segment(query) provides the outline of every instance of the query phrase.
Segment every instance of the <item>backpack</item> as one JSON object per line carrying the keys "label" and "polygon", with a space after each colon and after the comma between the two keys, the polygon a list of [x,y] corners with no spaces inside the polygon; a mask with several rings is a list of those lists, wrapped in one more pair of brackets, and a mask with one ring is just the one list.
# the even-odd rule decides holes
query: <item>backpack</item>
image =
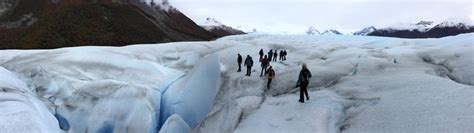
{"label": "backpack", "polygon": [[275,75],[275,71],[273,69],[269,69],[267,72],[268,74],[267,78],[269,79],[273,79],[273,78]]}
{"label": "backpack", "polygon": [[272,69],[270,69],[269,73],[268,73],[270,77],[273,77],[275,75],[275,71]]}
{"label": "backpack", "polygon": [[309,74],[308,70],[302,70],[302,75],[301,73],[302,77],[302,82],[309,82]]}

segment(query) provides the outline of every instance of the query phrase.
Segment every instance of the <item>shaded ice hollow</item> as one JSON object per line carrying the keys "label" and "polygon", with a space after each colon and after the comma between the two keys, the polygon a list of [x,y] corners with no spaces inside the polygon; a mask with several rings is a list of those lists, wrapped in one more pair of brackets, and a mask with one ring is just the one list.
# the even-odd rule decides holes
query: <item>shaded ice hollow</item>
{"label": "shaded ice hollow", "polygon": [[[353,36],[293,36],[251,34],[225,37],[212,42],[187,42],[135,45],[123,47],[80,47],[49,50],[0,50],[0,66],[4,67],[0,83],[6,92],[0,92],[1,98],[10,99],[11,95],[2,95],[8,93],[20,93],[16,101],[26,101],[23,108],[38,116],[29,124],[36,126],[39,131],[50,132],[60,131],[59,123],[70,132],[157,132],[162,125],[162,132],[355,132],[468,132],[474,130],[470,124],[474,119],[474,89],[473,85],[474,69],[474,34],[467,34],[437,39],[402,39],[379,37]],[[271,63],[277,74],[270,89],[266,89],[266,78],[257,76],[261,69],[257,60],[260,47],[266,52],[270,49],[288,50],[288,60]],[[302,63],[307,63],[313,75],[309,88],[310,100],[302,104],[297,102],[299,93],[295,83]],[[255,63],[251,77],[245,77],[242,72],[237,73],[236,54],[253,56]],[[18,122],[0,122],[2,131],[25,131],[22,119]],[[0,117],[17,118],[30,118],[28,113],[5,114]],[[1,102],[9,107],[0,111],[11,111],[9,102]],[[65,118],[58,122],[53,115]],[[52,125],[43,123],[56,123]]]}
{"label": "shaded ice hollow", "polygon": [[220,80],[220,68],[218,56],[213,54],[202,59],[200,64],[195,67],[187,76],[178,81],[165,91],[162,98],[162,108],[160,117],[161,117],[160,123],[165,123],[166,118],[174,114],[178,114],[189,126],[193,127],[205,118],[210,110],[216,94],[218,85]]}

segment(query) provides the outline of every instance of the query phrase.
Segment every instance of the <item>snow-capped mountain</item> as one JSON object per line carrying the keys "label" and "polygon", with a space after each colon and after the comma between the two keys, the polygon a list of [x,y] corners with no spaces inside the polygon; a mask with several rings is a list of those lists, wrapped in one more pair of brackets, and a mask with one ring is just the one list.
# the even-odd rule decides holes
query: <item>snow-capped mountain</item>
{"label": "snow-capped mountain", "polygon": [[359,31],[353,33],[353,35],[358,35],[365,36],[377,30],[375,27],[371,26],[369,27],[367,27]]}
{"label": "snow-capped mountain", "polygon": [[334,29],[331,29],[325,30],[322,32],[321,32],[315,28],[313,27],[309,27],[307,31],[306,32],[307,35],[342,35],[342,33]]}
{"label": "snow-capped mountain", "polygon": [[320,35],[321,34],[320,31],[313,27],[309,27],[307,31],[306,32],[307,35]]}
{"label": "snow-capped mountain", "polygon": [[438,24],[434,24],[434,22],[430,21],[421,21],[414,24],[407,24],[403,23],[395,25],[390,26],[386,28],[381,28],[369,27],[362,30],[354,33],[353,35],[357,35],[380,36],[393,37],[408,38],[436,38],[461,34],[474,32],[474,27],[473,25],[460,22],[452,22],[448,21],[442,22]]}
{"label": "snow-capped mountain", "polygon": [[392,30],[411,30],[411,31],[415,30],[422,31],[426,31],[433,27],[434,26],[432,21],[421,21],[419,22],[414,24],[412,23],[399,23],[389,26],[386,28],[383,29]]}
{"label": "snow-capped mountain", "polygon": [[213,18],[206,18],[206,20],[204,24],[202,25],[201,26],[208,31],[209,31],[220,37],[231,35],[245,34],[245,32],[233,28],[225,25]]}
{"label": "snow-capped mountain", "polygon": [[440,23],[434,26],[433,28],[443,28],[450,27],[462,29],[468,29],[473,27],[473,25],[469,25],[464,23],[458,22],[443,22],[441,23]]}
{"label": "snow-capped mountain", "polygon": [[425,27],[429,27],[430,26],[435,22],[431,21],[421,21],[417,23],[414,25]]}
{"label": "snow-capped mountain", "polygon": [[218,27],[225,26],[225,25],[213,18],[210,18],[208,17],[203,25],[200,25],[203,27],[207,30],[211,30],[213,28]]}
{"label": "snow-capped mountain", "polygon": [[342,35],[342,33],[334,29],[328,29],[330,30],[325,30],[325,31],[320,34],[322,35]]}
{"label": "snow-capped mountain", "polygon": [[211,40],[220,36],[206,30],[199,26],[177,9],[172,7],[167,0],[1,0],[0,7],[8,7],[1,10],[9,13],[3,13],[0,20],[0,48],[52,48],[72,46],[91,45],[109,45],[118,46],[141,43],[152,43],[176,41],[186,41]]}

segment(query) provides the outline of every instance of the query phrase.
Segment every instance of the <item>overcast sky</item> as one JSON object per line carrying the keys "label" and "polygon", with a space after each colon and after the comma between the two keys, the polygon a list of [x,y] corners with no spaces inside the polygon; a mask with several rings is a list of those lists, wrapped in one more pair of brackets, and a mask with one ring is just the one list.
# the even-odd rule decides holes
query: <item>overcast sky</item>
{"label": "overcast sky", "polygon": [[362,29],[367,26],[384,27],[390,26],[399,23],[415,23],[421,20],[426,20],[438,22],[454,19],[459,20],[470,21],[474,21],[474,9],[473,0],[168,0],[171,4],[199,24],[204,23],[206,17],[211,17],[227,25],[245,30],[249,30],[255,28],[259,31],[281,34],[283,33],[294,34],[303,34],[311,25],[319,30],[323,30],[332,28],[347,33]]}

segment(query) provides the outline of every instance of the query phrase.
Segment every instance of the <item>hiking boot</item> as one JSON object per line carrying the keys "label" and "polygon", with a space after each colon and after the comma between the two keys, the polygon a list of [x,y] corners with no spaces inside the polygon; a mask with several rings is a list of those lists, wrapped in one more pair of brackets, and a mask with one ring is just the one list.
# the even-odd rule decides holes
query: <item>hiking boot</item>
{"label": "hiking boot", "polygon": [[300,103],[304,103],[304,101],[303,100],[299,100]]}

